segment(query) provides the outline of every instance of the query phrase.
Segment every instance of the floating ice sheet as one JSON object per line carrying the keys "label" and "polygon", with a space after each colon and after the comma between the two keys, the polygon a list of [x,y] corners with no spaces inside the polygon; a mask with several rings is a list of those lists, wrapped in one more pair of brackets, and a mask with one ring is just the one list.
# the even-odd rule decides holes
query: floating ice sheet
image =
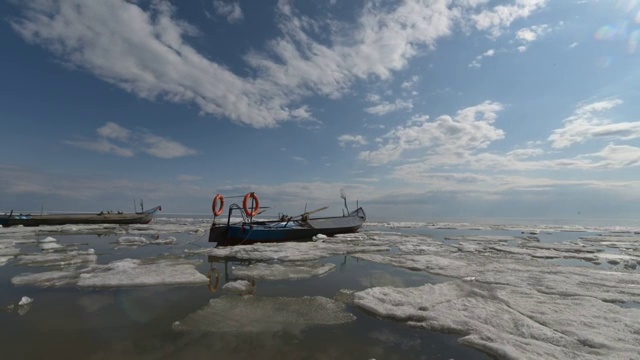
{"label": "floating ice sheet", "polygon": [[523,240],[527,240],[529,241],[536,240],[540,241],[536,238],[531,236],[523,237],[516,236],[486,235],[467,235],[463,236],[446,236],[444,240],[465,241],[492,242],[505,242]]}
{"label": "floating ice sheet", "polygon": [[297,333],[308,327],[318,325],[334,325],[353,321],[355,316],[345,310],[345,305],[337,301],[322,297],[303,297],[299,298],[246,296],[242,297],[227,296],[211,300],[209,304],[200,310],[173,324],[173,328],[178,331],[201,331],[223,333],[252,333],[261,332],[270,333],[283,331]]}
{"label": "floating ice sheet", "polygon": [[183,285],[208,283],[208,278],[193,267],[200,261],[180,259],[147,260],[133,259],[123,259],[111,263],[105,266],[97,265],[93,267],[94,271],[82,273],[77,283],[79,287],[130,287],[160,285]]}
{"label": "floating ice sheet", "polygon": [[37,273],[26,273],[15,276],[10,280],[13,285],[33,285],[41,287],[57,287],[76,284],[79,274],[74,267],[70,269]]}
{"label": "floating ice sheet", "polygon": [[314,263],[284,264],[277,264],[258,263],[248,266],[237,266],[233,268],[233,272],[234,276],[247,279],[276,280],[297,280],[309,278],[316,276],[323,276],[335,269],[335,265],[331,263],[323,264]]}
{"label": "floating ice sheet", "polygon": [[467,253],[461,252],[452,256],[446,253],[440,253],[416,255],[408,254],[356,254],[352,256],[362,259],[391,265],[417,271],[425,271],[433,274],[462,279],[471,277],[475,277],[476,281],[489,284],[503,284],[532,289],[543,293],[567,296],[590,296],[604,301],[617,302],[640,302],[640,273],[609,270],[594,268],[560,266],[533,259],[489,255],[485,256],[474,253]]}
{"label": "floating ice sheet", "polygon": [[381,241],[369,239],[363,234],[353,234],[339,235],[319,241],[313,242],[304,242],[268,243],[214,248],[199,250],[185,250],[185,252],[193,254],[204,254],[221,257],[261,260],[300,261],[315,260],[331,256],[361,252],[369,252],[388,251],[390,246]]}
{"label": "floating ice sheet", "polygon": [[222,288],[225,292],[234,294],[243,295],[252,294],[255,290],[256,284],[250,282],[246,280],[237,280],[230,282],[226,283]]}
{"label": "floating ice sheet", "polygon": [[15,285],[32,285],[42,287],[54,287],[70,285],[76,285],[80,287],[91,287],[98,288],[152,286],[157,285],[180,285],[205,284],[209,281],[206,276],[196,270],[194,266],[201,261],[179,259],[125,259],[112,262],[107,265],[94,265],[81,269],[74,268],[38,273],[27,273],[15,276],[10,281]]}
{"label": "floating ice sheet", "polygon": [[12,259],[13,259],[13,256],[0,256],[0,266],[2,266],[4,265]]}
{"label": "floating ice sheet", "polygon": [[119,237],[117,241],[118,245],[129,246],[139,246],[148,244],[149,242],[146,238],[138,236],[121,236],[123,237]]}
{"label": "floating ice sheet", "polygon": [[97,257],[92,249],[85,251],[74,251],[63,253],[51,253],[31,254],[19,255],[17,258],[19,264],[29,266],[65,266],[83,264],[91,264],[96,262]]}
{"label": "floating ice sheet", "polygon": [[453,281],[445,283],[411,288],[373,288],[355,293],[355,304],[380,316],[406,322],[410,325],[438,331],[460,333],[464,335],[460,342],[489,353],[499,358],[528,359],[564,359],[635,358],[640,352],[640,309],[626,309],[588,297],[568,297],[545,294],[534,290],[500,285],[490,285]]}
{"label": "floating ice sheet", "polygon": [[0,256],[10,256],[12,257],[17,255],[20,254],[20,250],[16,247],[15,247],[13,242],[3,242],[5,243],[0,243]]}

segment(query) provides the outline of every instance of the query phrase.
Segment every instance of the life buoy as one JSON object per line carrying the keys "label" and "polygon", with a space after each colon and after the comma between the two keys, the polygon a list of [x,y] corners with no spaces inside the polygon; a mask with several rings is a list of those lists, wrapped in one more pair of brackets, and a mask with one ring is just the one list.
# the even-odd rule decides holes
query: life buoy
{"label": "life buoy", "polygon": [[[260,203],[258,198],[256,194],[254,192],[250,192],[245,195],[243,202],[243,208],[245,212],[248,217],[253,217],[257,215],[259,211],[260,207]],[[249,205],[249,203],[250,199],[254,199],[253,200],[254,205],[252,211]]]}
{"label": "life buoy", "polygon": [[221,194],[217,194],[214,198],[212,204],[212,209],[214,216],[218,216],[222,214],[224,209],[224,205],[225,201],[223,196]]}

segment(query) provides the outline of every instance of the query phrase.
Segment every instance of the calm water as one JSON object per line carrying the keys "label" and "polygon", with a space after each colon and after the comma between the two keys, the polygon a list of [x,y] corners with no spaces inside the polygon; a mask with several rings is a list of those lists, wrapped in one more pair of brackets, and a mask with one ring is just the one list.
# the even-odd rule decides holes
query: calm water
{"label": "calm water", "polygon": [[[13,286],[10,281],[12,277],[28,272],[53,271],[55,267],[29,267],[18,265],[15,259],[0,267],[0,306],[16,303],[23,295],[35,300],[22,314],[16,311],[0,312],[0,346],[4,359],[20,358],[35,359],[54,357],[91,359],[124,358],[191,358],[255,359],[259,358],[304,359],[484,359],[489,357],[479,351],[460,345],[456,334],[444,334],[409,327],[403,323],[378,318],[353,305],[347,304],[345,309],[356,317],[355,321],[337,325],[319,325],[306,327],[299,331],[282,330],[270,332],[251,330],[232,333],[200,332],[180,332],[172,330],[172,324],[203,308],[210,300],[224,296],[238,297],[221,290],[223,284],[236,279],[232,267],[248,263],[203,255],[186,255],[190,259],[202,260],[196,268],[204,275],[214,268],[219,272],[221,283],[217,290],[206,285],[172,286],[154,286],[138,288],[86,289],[73,286],[44,288],[33,286]],[[299,298],[305,296],[321,296],[333,299],[342,289],[361,290],[377,286],[409,287],[441,282],[449,279],[356,259],[350,256],[335,256],[319,260],[320,263],[333,263],[337,268],[324,276],[301,280],[256,281],[254,296]],[[214,246],[206,242],[206,234],[183,232],[163,234],[161,228],[157,234],[177,237],[175,245],[150,245],[133,248],[117,248],[115,243],[122,234],[52,234],[61,245],[75,244],[78,250],[95,249],[98,264],[107,264],[115,260],[130,258],[142,259],[168,255],[185,256],[185,248],[193,250]],[[364,231],[387,231],[425,235],[446,242],[445,237],[468,235],[522,235],[519,230],[475,230],[412,228],[392,229],[368,226]],[[573,240],[596,233],[556,232],[552,234],[540,234],[541,242],[559,242]],[[36,244],[16,244],[22,254],[41,252]],[[33,235],[37,241],[49,235]],[[579,260],[559,260],[571,262]]]}

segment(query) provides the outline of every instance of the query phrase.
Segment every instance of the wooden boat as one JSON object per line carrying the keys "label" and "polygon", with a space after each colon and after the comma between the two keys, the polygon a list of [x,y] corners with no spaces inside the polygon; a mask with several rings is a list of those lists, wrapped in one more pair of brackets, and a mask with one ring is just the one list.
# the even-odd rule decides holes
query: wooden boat
{"label": "wooden boat", "polygon": [[[255,193],[250,193],[245,196],[243,207],[233,203],[229,208],[227,224],[216,224],[215,217],[220,215],[225,199],[217,195],[212,206],[214,211],[214,220],[209,233],[209,242],[215,242],[223,246],[255,243],[260,242],[279,242],[312,240],[314,236],[322,234],[328,236],[357,232],[363,225],[366,220],[366,215],[362,207],[349,212],[346,203],[346,197],[343,197],[347,212],[341,216],[311,218],[310,214],[326,209],[326,207],[291,217],[281,214],[278,220],[262,221],[256,221],[252,218],[259,213],[259,201]],[[242,215],[243,221],[236,223],[231,223],[231,215],[234,210],[238,210]],[[253,206],[248,205],[249,200],[253,200]]]}
{"label": "wooden boat", "polygon": [[132,213],[112,212],[102,212],[94,214],[85,214],[81,213],[73,214],[43,214],[39,215],[29,214],[13,214],[12,210],[10,214],[0,215],[0,224],[3,228],[17,225],[21,225],[27,227],[34,227],[42,225],[90,224],[118,224],[122,225],[129,224],[146,224],[152,221],[154,215],[157,211],[161,211],[161,206],[158,206],[145,211]]}

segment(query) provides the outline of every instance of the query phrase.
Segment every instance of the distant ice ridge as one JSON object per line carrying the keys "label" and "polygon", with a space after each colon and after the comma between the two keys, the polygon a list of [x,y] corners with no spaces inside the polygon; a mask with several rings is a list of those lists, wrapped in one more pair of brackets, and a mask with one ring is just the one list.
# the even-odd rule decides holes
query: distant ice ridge
{"label": "distant ice ridge", "polygon": [[200,310],[173,324],[173,329],[177,331],[184,331],[226,333],[272,333],[281,332],[298,333],[308,327],[318,325],[332,325],[346,323],[354,320],[355,316],[346,311],[344,304],[334,300],[319,296],[313,297],[306,296],[299,298],[246,296],[242,297],[232,296],[225,296],[220,298],[212,299],[209,304]]}
{"label": "distant ice ridge", "polygon": [[446,283],[410,288],[379,287],[356,292],[354,298],[355,304],[380,316],[405,322],[409,325],[437,331],[463,334],[460,342],[501,358],[512,359],[595,359],[608,358],[627,359],[636,358],[640,352],[640,310],[623,308],[586,296],[562,296],[546,294],[529,288],[452,281]]}
{"label": "distant ice ridge", "polygon": [[502,230],[519,231],[526,234],[536,234],[544,232],[601,232],[632,233],[640,233],[640,227],[601,226],[566,225],[550,224],[538,224],[534,225],[516,224],[484,224],[460,222],[461,223],[451,222],[406,222],[402,221],[394,222],[375,222],[369,221],[365,224],[365,228],[379,227],[395,229],[406,228],[420,228],[443,229],[472,230]]}
{"label": "distant ice ridge", "polygon": [[112,262],[107,265],[93,265],[82,269],[70,268],[61,270],[38,273],[28,273],[15,276],[10,281],[15,285],[33,285],[43,287],[75,286],[92,288],[131,287],[161,285],[182,285],[205,284],[209,281],[207,277],[195,269],[195,265],[201,261],[168,258],[170,259],[125,259]]}

